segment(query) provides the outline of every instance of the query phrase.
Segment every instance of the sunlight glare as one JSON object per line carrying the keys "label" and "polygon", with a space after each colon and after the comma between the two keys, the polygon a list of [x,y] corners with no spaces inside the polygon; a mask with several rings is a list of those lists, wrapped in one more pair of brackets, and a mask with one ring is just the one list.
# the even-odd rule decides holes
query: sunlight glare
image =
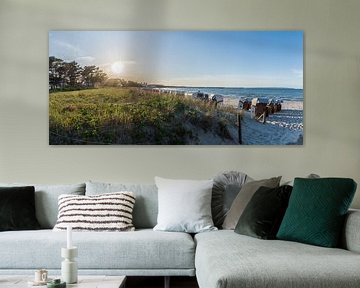
{"label": "sunlight glare", "polygon": [[113,63],[111,67],[112,72],[116,74],[121,74],[123,72],[124,68],[124,64],[120,61],[117,61]]}

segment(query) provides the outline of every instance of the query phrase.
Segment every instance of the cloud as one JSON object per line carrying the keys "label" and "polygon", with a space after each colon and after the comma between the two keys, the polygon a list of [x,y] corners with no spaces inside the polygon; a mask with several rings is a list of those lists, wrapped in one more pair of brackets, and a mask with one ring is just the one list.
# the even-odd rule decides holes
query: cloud
{"label": "cloud", "polygon": [[168,79],[164,79],[160,84],[169,85],[202,87],[279,87],[298,88],[302,88],[302,78],[285,76],[279,75],[253,75],[231,74],[220,74],[218,75],[204,75],[192,77],[183,77]]}
{"label": "cloud", "polygon": [[49,43],[49,53],[51,56],[55,56],[60,58],[66,61],[72,61],[81,55],[84,55],[80,48],[64,41],[51,39]]}
{"label": "cloud", "polygon": [[136,64],[136,61],[132,60],[126,60],[124,61],[120,61],[125,65],[132,65]]}
{"label": "cloud", "polygon": [[82,65],[86,65],[94,62],[95,58],[96,57],[88,56],[80,56],[82,57],[78,57],[74,60],[77,62]]}
{"label": "cloud", "polygon": [[63,41],[57,40],[53,40],[53,45],[57,46],[62,50],[64,54],[73,55],[78,55],[80,52],[81,51],[80,48],[73,45],[69,43]]}
{"label": "cloud", "polygon": [[294,74],[295,74],[296,77],[301,78],[303,77],[303,70],[299,69],[293,69],[290,71]]}
{"label": "cloud", "polygon": [[211,86],[213,87],[230,86],[229,83],[233,83],[234,85],[232,86],[238,86],[234,83],[238,83],[242,76],[238,75],[200,75],[202,76],[186,77],[180,77],[168,79],[161,81],[162,84],[167,85],[191,86],[206,86],[210,87]]}

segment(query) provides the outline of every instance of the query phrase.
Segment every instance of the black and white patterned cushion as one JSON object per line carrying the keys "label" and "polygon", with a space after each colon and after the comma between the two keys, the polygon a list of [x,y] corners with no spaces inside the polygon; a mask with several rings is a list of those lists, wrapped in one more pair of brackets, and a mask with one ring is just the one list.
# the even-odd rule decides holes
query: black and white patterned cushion
{"label": "black and white patterned cushion", "polygon": [[121,192],[109,193],[98,195],[86,196],[68,195],[64,194],[59,196],[58,201],[58,207],[59,209],[57,222],[54,228],[55,231],[66,230],[69,225],[72,226],[73,231],[133,231],[134,227],[132,221],[132,213],[135,202],[135,195],[131,192],[123,191]]}

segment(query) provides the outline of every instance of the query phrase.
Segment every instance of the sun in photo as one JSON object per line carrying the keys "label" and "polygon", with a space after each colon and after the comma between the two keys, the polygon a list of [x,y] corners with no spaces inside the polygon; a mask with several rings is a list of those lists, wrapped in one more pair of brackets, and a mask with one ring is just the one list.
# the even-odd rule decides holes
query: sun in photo
{"label": "sun in photo", "polygon": [[111,70],[114,74],[119,75],[120,75],[124,72],[125,66],[123,62],[121,61],[115,61],[111,66]]}

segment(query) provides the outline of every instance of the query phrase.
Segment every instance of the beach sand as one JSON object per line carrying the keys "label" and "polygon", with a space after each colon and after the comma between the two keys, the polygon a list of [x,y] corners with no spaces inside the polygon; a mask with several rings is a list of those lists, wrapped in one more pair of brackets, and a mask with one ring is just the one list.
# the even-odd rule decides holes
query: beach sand
{"label": "beach sand", "polygon": [[303,101],[284,101],[282,104],[282,108],[285,110],[303,110]]}
{"label": "beach sand", "polygon": [[[252,118],[251,118],[251,111],[246,111],[243,115],[241,123],[242,137],[242,143],[246,145],[303,145],[303,101],[284,101],[282,104],[282,110],[273,114],[270,114],[266,119],[266,123],[264,124]],[[230,106],[237,108],[238,104],[238,99],[225,97],[223,105]],[[237,137],[238,133],[238,129],[235,125],[230,128],[233,137]]]}

